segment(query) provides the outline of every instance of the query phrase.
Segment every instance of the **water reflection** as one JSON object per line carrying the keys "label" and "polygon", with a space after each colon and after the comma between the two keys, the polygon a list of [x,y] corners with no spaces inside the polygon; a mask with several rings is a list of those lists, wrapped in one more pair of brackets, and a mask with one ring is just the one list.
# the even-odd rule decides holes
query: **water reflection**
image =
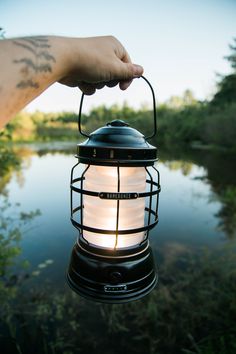
{"label": "water reflection", "polygon": [[[157,163],[161,174],[162,191],[160,197],[160,224],[151,233],[151,243],[158,250],[167,244],[178,244],[185,247],[214,246],[221,242],[227,236],[230,240],[235,236],[236,222],[236,181],[233,173],[236,163],[234,156],[228,156],[205,152],[188,151],[180,153],[171,154],[165,152],[161,152],[161,161]],[[22,243],[24,254],[34,266],[52,257],[56,260],[58,267],[53,276],[59,278],[58,274],[64,270],[72,244],[76,237],[76,232],[70,224],[69,217],[69,177],[71,166],[75,163],[74,155],[76,148],[76,144],[60,142],[15,146],[12,152],[19,164],[9,164],[7,169],[2,169],[0,180],[1,193],[8,190],[9,200],[13,203],[20,202],[23,210],[29,211],[39,208],[42,214],[35,222],[33,231],[24,236]]]}
{"label": "water reflection", "polygon": [[175,171],[180,170],[184,176],[188,176],[191,172],[193,167],[193,163],[186,161],[178,160],[174,160],[168,161],[168,160],[163,163],[169,168],[169,169]]}

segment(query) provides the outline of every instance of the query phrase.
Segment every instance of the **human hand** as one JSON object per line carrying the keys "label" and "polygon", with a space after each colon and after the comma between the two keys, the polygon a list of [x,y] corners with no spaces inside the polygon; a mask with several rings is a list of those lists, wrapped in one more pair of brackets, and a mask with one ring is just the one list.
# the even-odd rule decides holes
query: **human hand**
{"label": "human hand", "polygon": [[59,82],[68,86],[74,87],[78,86],[85,94],[90,95],[94,93],[96,89],[100,89],[105,86],[112,87],[118,84],[121,90],[127,89],[131,83],[133,79],[142,75],[143,69],[140,65],[136,65],[132,63],[128,53],[120,42],[114,36],[105,36],[101,37],[81,38],[68,38],[65,43],[66,48],[63,49],[66,57],[63,75]]}
{"label": "human hand", "polygon": [[96,90],[106,86],[112,87],[118,84],[122,90],[127,89],[134,77],[140,77],[143,72],[143,67],[133,64],[127,52],[120,42],[115,38],[111,36],[84,38],[71,38],[52,36],[35,36],[9,39],[0,41],[0,67],[4,69],[1,72],[0,89],[1,93],[0,98],[0,127],[6,124],[16,113],[53,84],[57,82],[70,86],[77,86],[87,95],[93,94]]}

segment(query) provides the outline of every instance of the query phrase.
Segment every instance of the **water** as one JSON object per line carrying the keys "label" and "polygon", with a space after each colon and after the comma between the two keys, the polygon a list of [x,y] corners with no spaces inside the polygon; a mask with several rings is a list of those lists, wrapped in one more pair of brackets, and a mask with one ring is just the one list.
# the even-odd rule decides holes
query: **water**
{"label": "water", "polygon": [[[24,232],[21,243],[22,249],[22,257],[30,261],[32,271],[42,269],[38,279],[49,279],[56,287],[65,283],[65,274],[73,244],[76,240],[77,232],[70,223],[69,206],[69,188],[70,170],[77,160],[74,158],[75,144],[55,144],[21,145],[14,150],[22,159],[20,171],[12,170],[5,187],[8,191],[9,199],[12,204],[19,202],[23,211],[28,212],[39,208],[42,214],[35,218],[31,224],[29,230]],[[207,247],[212,249],[226,242],[227,235],[220,226],[219,214],[224,206],[217,195],[216,191],[236,183],[234,179],[235,161],[234,157],[218,155],[204,152],[190,152],[181,156],[171,156],[165,153],[161,154],[161,159],[156,166],[160,172],[162,190],[160,195],[159,214],[160,222],[150,235],[151,243],[157,254],[162,256],[172,248],[179,252]],[[42,263],[46,260],[53,260],[52,264],[43,269]],[[16,209],[13,205],[9,211],[12,215],[16,214]],[[226,174],[226,167],[230,171]]]}

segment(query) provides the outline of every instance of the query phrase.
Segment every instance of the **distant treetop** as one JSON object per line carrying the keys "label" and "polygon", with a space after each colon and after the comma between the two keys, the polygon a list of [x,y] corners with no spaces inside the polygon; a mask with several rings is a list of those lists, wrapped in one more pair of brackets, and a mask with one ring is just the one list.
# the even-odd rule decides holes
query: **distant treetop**
{"label": "distant treetop", "polygon": [[217,84],[218,88],[217,92],[213,98],[212,102],[211,102],[213,106],[224,106],[230,104],[236,103],[236,38],[234,38],[234,42],[231,46],[230,44],[229,46],[231,50],[231,54],[229,56],[225,56],[225,58],[229,61],[233,71],[232,73],[223,77]]}

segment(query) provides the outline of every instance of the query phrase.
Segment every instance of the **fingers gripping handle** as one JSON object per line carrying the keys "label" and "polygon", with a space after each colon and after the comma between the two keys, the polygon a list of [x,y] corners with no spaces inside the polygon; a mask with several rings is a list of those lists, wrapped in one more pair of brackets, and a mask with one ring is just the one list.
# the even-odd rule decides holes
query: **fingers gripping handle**
{"label": "fingers gripping handle", "polygon": [[[143,76],[139,77],[142,78],[148,85],[151,91],[153,100],[153,121],[154,119],[153,126],[153,133],[149,136],[145,137],[146,139],[150,139],[156,135],[157,127],[157,120],[156,107],[156,103],[155,94],[152,86],[148,80]],[[82,93],[80,103],[78,118],[78,128],[79,132],[82,136],[89,137],[89,135],[82,131],[81,124],[82,109],[84,97],[85,95],[86,94]]]}

